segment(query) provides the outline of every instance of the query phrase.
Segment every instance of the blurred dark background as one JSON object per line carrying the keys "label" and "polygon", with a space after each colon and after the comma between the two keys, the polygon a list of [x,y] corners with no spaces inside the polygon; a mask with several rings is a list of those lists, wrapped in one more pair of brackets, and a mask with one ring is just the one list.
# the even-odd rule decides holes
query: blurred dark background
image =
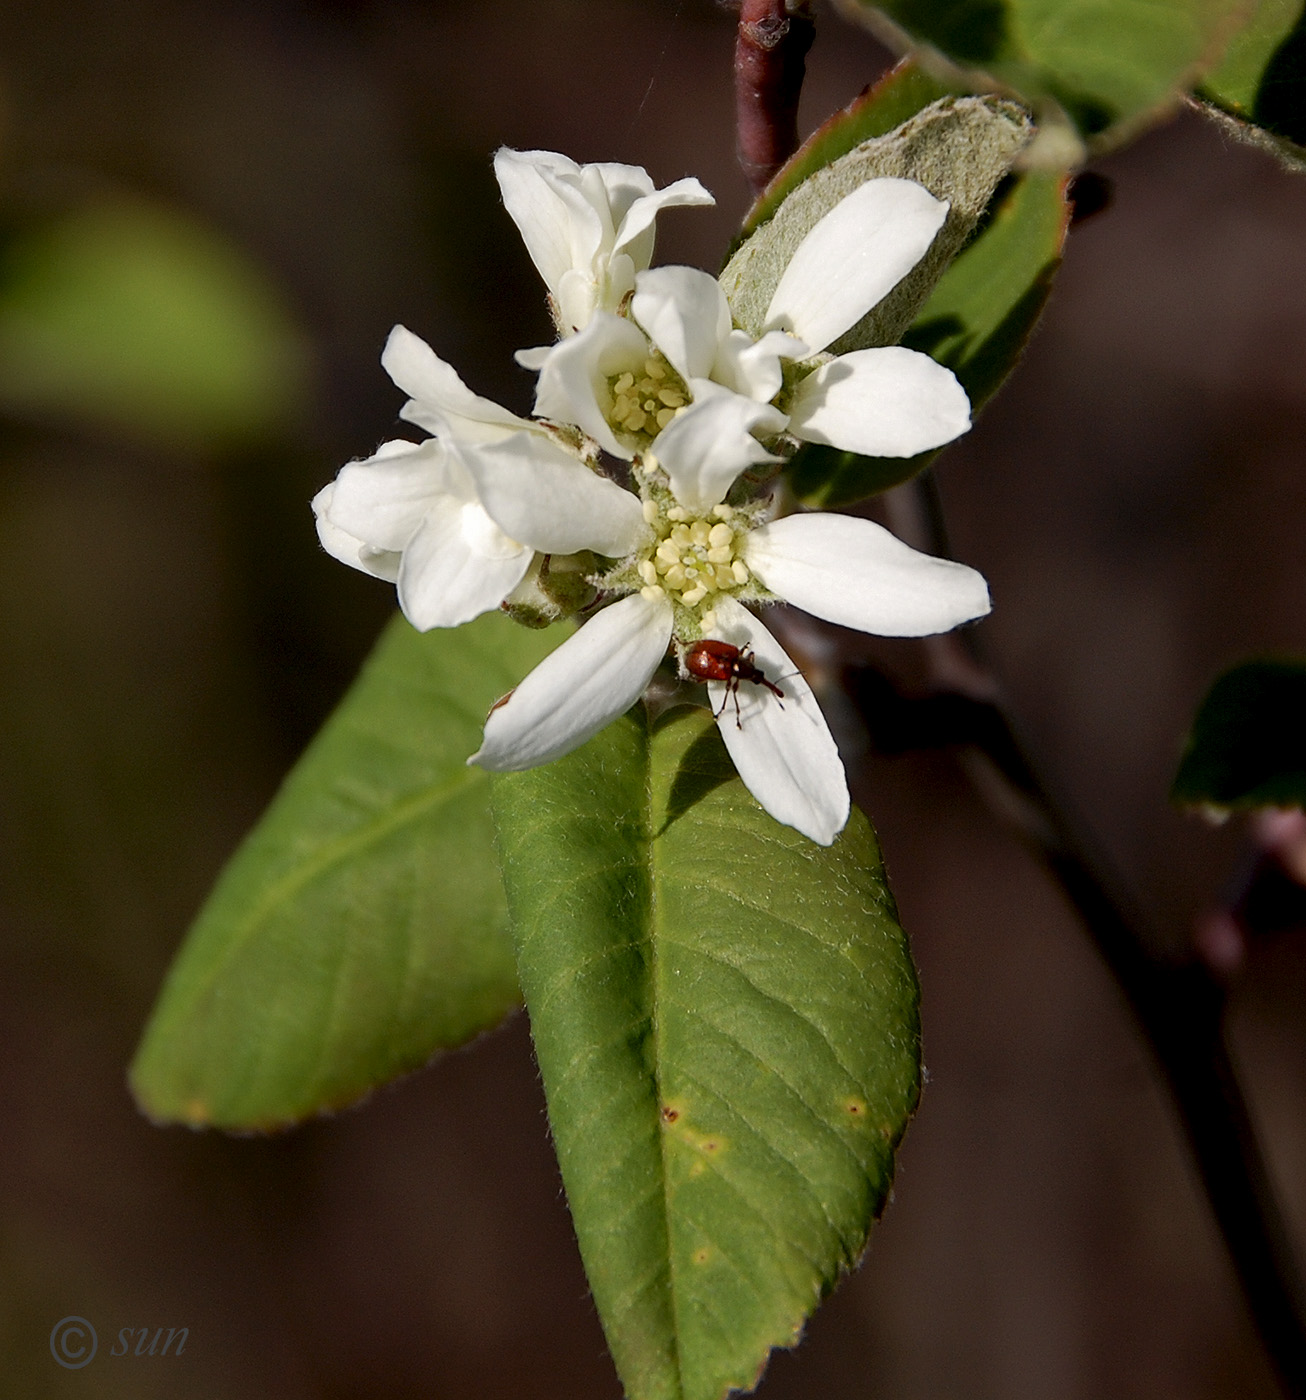
{"label": "blurred dark background", "polygon": [[[393,604],[391,593],[318,552],[307,501],[341,464],[393,434],[400,399],[376,359],[390,325],[402,319],[483,392],[525,409],[531,384],[509,355],[549,334],[540,287],[497,196],[489,159],[500,143],[645,164],[660,184],[693,172],[718,195],[718,208],[664,216],[658,258],[715,267],[747,200],[733,157],[730,14],[706,0],[46,0],[0,7],[0,992],[0,1394],[308,1400],[619,1400],[562,1203],[523,1017],[351,1111],[277,1139],[242,1139],[152,1127],[133,1110],[123,1072],[170,956],[220,866],[347,682]],[[990,577],[997,606],[980,630],[1034,751],[1133,888],[1158,944],[1177,954],[1232,875],[1243,835],[1172,813],[1164,797],[1194,704],[1219,668],[1255,650],[1306,650],[1306,183],[1184,113],[1096,166],[1115,183],[1111,208],[1071,232],[1065,265],[1026,363],[937,471],[957,554]],[[1271,1397],[1274,1389],[1147,1051],[1062,896],[976,801],[949,754],[877,759],[851,721],[843,725],[861,802],[878,826],[922,974],[928,1086],[867,1260],[817,1315],[801,1350],[773,1361],[762,1395],[850,1400]],[[1234,1045],[1299,1242],[1306,1239],[1306,950],[1290,932],[1255,942],[1232,1000]],[[823,9],[802,109],[805,132],[876,76],[889,56]],[[48,1332],[69,1313],[96,1323],[102,1352],[84,1372],[53,1364]],[[110,1358],[124,1326],[189,1327],[182,1358]],[[841,636],[848,653],[912,674],[912,647]]]}

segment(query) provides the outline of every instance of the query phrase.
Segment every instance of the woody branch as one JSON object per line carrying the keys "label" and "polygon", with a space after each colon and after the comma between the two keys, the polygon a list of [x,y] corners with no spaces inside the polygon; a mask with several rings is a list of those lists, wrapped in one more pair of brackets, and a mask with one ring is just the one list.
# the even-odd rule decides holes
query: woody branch
{"label": "woody branch", "polygon": [[735,54],[735,82],[738,159],[754,196],[760,192],[797,147],[797,111],[805,70],[805,57],[816,33],[806,0],[741,0]]}

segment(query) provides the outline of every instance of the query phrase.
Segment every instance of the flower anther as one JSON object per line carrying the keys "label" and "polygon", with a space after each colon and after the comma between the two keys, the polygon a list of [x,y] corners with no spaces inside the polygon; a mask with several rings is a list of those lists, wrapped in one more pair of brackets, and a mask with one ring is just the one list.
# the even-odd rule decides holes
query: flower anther
{"label": "flower anther", "polygon": [[674,637],[681,648],[707,634],[714,622],[714,606],[724,596],[758,599],[762,595],[743,556],[744,542],[765,503],[753,502],[739,509],[722,501],[700,513],[680,504],[655,473],[646,481],[643,513],[653,535],[633,560],[642,595],[650,602],[666,601],[674,611]]}
{"label": "flower anther", "polygon": [[609,391],[613,402],[607,416],[615,432],[631,441],[632,445],[645,446],[663,429],[667,427],[680,409],[689,402],[689,393],[683,382],[661,354],[655,351],[646,356],[642,365],[614,376],[609,381]]}

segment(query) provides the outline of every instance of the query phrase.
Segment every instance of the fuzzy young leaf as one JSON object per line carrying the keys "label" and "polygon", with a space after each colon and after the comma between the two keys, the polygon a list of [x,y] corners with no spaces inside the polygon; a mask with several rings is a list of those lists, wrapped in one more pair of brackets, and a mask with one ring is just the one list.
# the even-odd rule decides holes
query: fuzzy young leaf
{"label": "fuzzy young leaf", "polygon": [[143,1110],[155,1119],[242,1129],[271,1129],[341,1105],[496,1024],[519,1000],[494,849],[487,774],[464,763],[477,746],[485,712],[557,642],[492,615],[456,630],[418,634],[400,618],[393,623],[347,696],[290,775],[269,810],[233,858],[177,956],[132,1066],[131,1083]]}
{"label": "fuzzy young leaf", "polygon": [[[903,339],[903,345],[926,353],[954,371],[977,411],[996,391],[1018,361],[1048,297],[1060,261],[1069,218],[1065,176],[1035,170],[1016,176],[999,197],[981,231],[945,272]],[[808,506],[828,509],[847,505],[906,481],[934,460],[936,451],[909,458],[872,458],[809,443],[803,446],[788,466],[790,484],[798,499]]]}
{"label": "fuzzy young leaf", "polygon": [[857,811],[834,846],[821,848],[765,815],[735,776],[714,724],[704,711],[676,710],[651,727],[637,708],[570,756],[540,769],[495,778],[494,808],[519,964],[561,1168],[591,1288],[630,1400],[719,1400],[731,1389],[753,1386],[771,1348],[793,1344],[820,1296],[857,1260],[889,1187],[894,1149],[916,1100],[918,1081],[917,988],[870,824]]}
{"label": "fuzzy young leaf", "polygon": [[966,88],[950,85],[908,60],[903,60],[858,98],[826,120],[774,176],[749,209],[731,254],[748,236],[774,216],[783,202],[808,178],[868,140],[888,135],[934,102],[950,96],[966,95]]}
{"label": "fuzzy young leaf", "polygon": [[1041,113],[1053,102],[1065,112],[1080,134],[1099,148],[1117,143],[1158,111],[1177,102],[1202,72],[1217,62],[1247,10],[1247,0],[955,0],[947,5],[921,0],[839,0],[845,13],[864,22],[895,48],[930,45],[954,65],[958,76],[979,85],[995,83],[1013,92]]}
{"label": "fuzzy young leaf", "polygon": [[1306,806],[1306,729],[1302,721],[1306,711],[1306,661],[1269,659],[1243,663],[1219,677],[1201,703],[1170,796],[1180,805],[1239,809],[1269,806]]}
{"label": "fuzzy young leaf", "polygon": [[766,222],[759,225],[731,257],[720,278],[736,322],[754,336],[761,334],[774,290],[805,235],[846,196],[870,179],[887,176],[915,180],[950,206],[947,218],[926,255],[866,316],[827,348],[834,354],[897,343],[953,257],[972,232],[998,184],[1033,133],[1028,116],[1017,104],[995,97],[946,97],[928,106],[891,133],[868,140],[816,170],[786,196]]}

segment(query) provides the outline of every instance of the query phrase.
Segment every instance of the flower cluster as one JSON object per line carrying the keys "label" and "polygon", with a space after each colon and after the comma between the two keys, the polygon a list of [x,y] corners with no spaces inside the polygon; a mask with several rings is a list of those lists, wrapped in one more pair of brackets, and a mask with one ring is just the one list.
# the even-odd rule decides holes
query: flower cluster
{"label": "flower cluster", "polygon": [[[348,464],[313,502],[324,548],[346,563],[396,583],[403,612],[420,629],[454,626],[500,606],[540,621],[593,608],[586,622],[491,711],[474,763],[498,772],[533,767],[570,752],[637,701],[670,650],[681,660],[704,639],[729,644],[773,684],[728,674],[707,684],[723,738],[745,783],[768,813],[824,845],[846,822],[850,802],[840,758],[811,690],[749,605],[785,601],[826,620],[884,636],[919,636],[948,630],[989,610],[985,580],[967,566],[916,552],[870,521],[826,512],[773,517],[772,499],[751,484],[804,440],[879,456],[909,456],[944,444],[969,428],[969,400],[951,372],[902,346],[827,353],[926,253],[948,209],[914,181],[869,180],[835,206],[804,238],[775,288],[759,337],[737,328],[717,279],[687,266],[650,267],[656,214],[664,207],[712,202],[697,180],[682,180],[658,191],[643,169],[611,164],[578,166],[558,154],[504,151],[494,162],[505,201],[548,288],[559,340],[516,357],[538,376],[534,415],[524,419],[477,395],[419,338],[396,326],[381,361],[408,400],[400,416],[431,434],[423,442],[388,441],[368,460]],[[606,473],[617,462],[630,489]]]}

